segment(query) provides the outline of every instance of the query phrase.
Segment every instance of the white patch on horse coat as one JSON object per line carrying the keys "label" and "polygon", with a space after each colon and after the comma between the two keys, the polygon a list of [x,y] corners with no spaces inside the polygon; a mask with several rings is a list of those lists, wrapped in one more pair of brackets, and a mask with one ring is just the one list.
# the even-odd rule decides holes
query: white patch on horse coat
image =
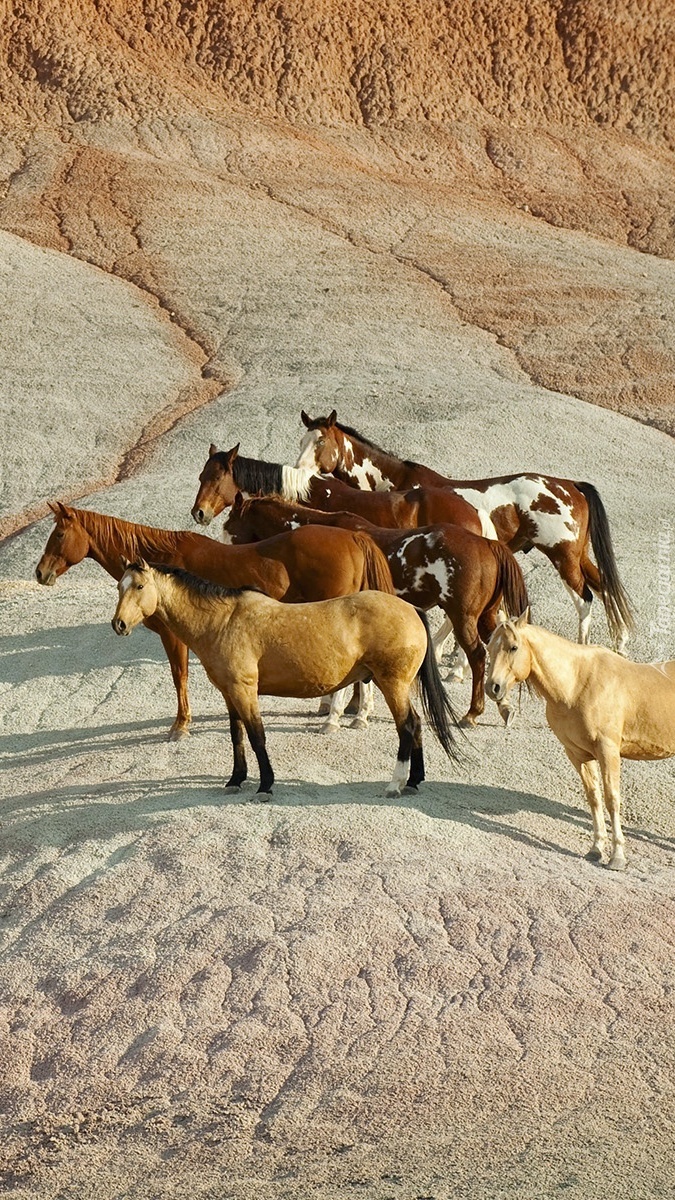
{"label": "white patch on horse coat", "polygon": [[232,511],[232,506],[229,506],[223,510],[225,519],[221,534],[221,541],[228,546],[233,544],[231,536],[227,530],[226,526]]}
{"label": "white patch on horse coat", "polygon": [[130,574],[126,574],[119,580],[119,590],[121,596],[132,587],[133,583],[133,579]]}
{"label": "white patch on horse coat", "polygon": [[[576,541],[579,534],[579,527],[573,515],[571,503],[567,504],[547,487],[546,481],[541,477],[522,475],[506,483],[491,484],[483,491],[468,487],[455,487],[456,491],[479,511],[483,510],[492,515],[498,508],[513,504],[519,512],[528,516],[536,527],[535,534],[532,540],[537,544],[552,547],[566,541]],[[532,506],[542,495],[554,500],[559,510],[558,514],[532,510]]]}
{"label": "white patch on horse coat", "polygon": [[479,509],[478,512],[479,519],[481,524],[482,536],[490,540],[498,541],[498,536],[494,525],[488,513],[484,509]]}
{"label": "white patch on horse coat", "polygon": [[[357,482],[360,490],[370,490],[385,491],[393,489],[393,483],[383,475],[379,468],[374,465],[370,459],[364,457],[363,463],[359,464],[354,460],[353,465],[349,470],[343,462],[343,467]],[[349,438],[344,437],[344,447],[354,455],[353,446]],[[374,480],[374,485],[369,481],[368,475]]]}
{"label": "white patch on horse coat", "polygon": [[317,471],[315,448],[320,436],[320,430],[309,430],[302,439],[300,447],[300,452],[295,465],[296,469],[307,469],[311,468],[315,473]]}
{"label": "white patch on horse coat", "polygon": [[282,482],[281,493],[284,500],[292,502],[299,501],[306,501],[310,493],[312,480],[317,474],[316,467],[294,467],[282,465]]}

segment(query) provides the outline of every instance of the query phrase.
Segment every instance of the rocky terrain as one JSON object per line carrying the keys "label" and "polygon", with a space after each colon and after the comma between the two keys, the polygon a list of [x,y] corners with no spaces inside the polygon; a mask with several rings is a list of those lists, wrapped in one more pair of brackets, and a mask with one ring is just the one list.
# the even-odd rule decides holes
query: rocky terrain
{"label": "rocky terrain", "polygon": [[[401,1198],[671,1197],[674,1191],[675,764],[624,764],[628,872],[619,877],[584,860],[591,824],[579,786],[536,701],[526,696],[508,734],[491,707],[466,742],[462,768],[451,767],[427,733],[428,781],[418,795],[384,801],[395,742],[381,699],[370,730],[322,736],[312,705],[267,699],[263,709],[278,782],[271,805],[222,792],[230,753],[221,702],[196,662],[191,666],[192,738],[169,744],[174,695],[159,639],[143,629],[121,642],[110,629],[116,589],[94,563],[82,564],[48,591],[32,575],[51,526],[45,502],[57,497],[144,522],[185,529],[209,443],[292,463],[300,440],[299,410],[330,410],[395,451],[461,477],[535,468],[597,483],[610,517],[620,568],[639,615],[635,657],[675,656],[672,579],[675,531],[674,24],[673,6],[651,3],[398,4],[153,2],[25,2],[0,21],[0,276],[3,346],[0,510],[2,850],[0,1036],[3,1189],[13,1197]],[[541,555],[521,559],[538,620],[573,638],[577,620],[559,581]],[[599,604],[592,634],[609,641]],[[459,709],[469,689],[452,685]]]}

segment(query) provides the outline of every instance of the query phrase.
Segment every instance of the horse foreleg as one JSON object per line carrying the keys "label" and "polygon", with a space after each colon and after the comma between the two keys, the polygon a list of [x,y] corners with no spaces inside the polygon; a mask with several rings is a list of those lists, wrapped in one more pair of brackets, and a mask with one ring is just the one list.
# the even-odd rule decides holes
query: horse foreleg
{"label": "horse foreleg", "polygon": [[[358,685],[360,694],[359,704],[356,715],[351,723],[351,728],[366,728],[370,717],[374,709],[374,686],[372,681],[366,683],[362,682]],[[350,704],[344,712],[349,712],[351,708]]]}
{"label": "horse foreleg", "polygon": [[621,760],[618,746],[607,741],[598,744],[597,754],[603,785],[605,803],[610,817],[612,829],[612,855],[608,865],[612,870],[622,870],[626,868],[625,849],[625,841],[621,825],[620,812],[621,803],[620,796],[620,778]]}
{"label": "horse foreleg", "polygon": [[323,732],[327,733],[331,733],[339,728],[340,720],[345,708],[347,700],[348,688],[342,688],[333,693],[330,697],[330,705],[328,718],[323,727]]}
{"label": "horse foreleg", "polygon": [[230,728],[233,750],[234,763],[231,777],[226,785],[226,789],[234,789],[239,790],[241,785],[247,776],[247,765],[244,746],[244,725],[237,712],[230,708]]}
{"label": "horse foreleg", "polygon": [[597,760],[582,760],[570,748],[565,747],[566,754],[579,774],[591,812],[593,827],[593,840],[591,848],[585,857],[592,861],[598,861],[602,859],[606,846],[606,829],[603,808],[602,791]]}
{"label": "horse foreleg", "polygon": [[159,634],[169,662],[178,702],[176,718],[169,732],[169,740],[176,741],[189,735],[191,716],[188,693],[188,666],[189,654],[187,645],[175,636],[159,618],[149,617],[143,622],[146,626]]}
{"label": "horse foreleg", "polygon": [[344,711],[346,715],[355,715],[361,713],[363,706],[363,684],[356,683],[353,685],[352,696]]}

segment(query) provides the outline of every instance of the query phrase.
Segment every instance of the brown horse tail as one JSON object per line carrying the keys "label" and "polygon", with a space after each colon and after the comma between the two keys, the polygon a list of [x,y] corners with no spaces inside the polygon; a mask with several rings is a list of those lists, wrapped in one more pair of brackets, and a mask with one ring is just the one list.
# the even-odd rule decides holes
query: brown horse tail
{"label": "brown horse tail", "polygon": [[509,617],[516,618],[529,606],[529,599],[522,571],[514,555],[506,546],[499,542],[489,541],[489,545],[497,564],[497,579],[493,601],[501,594],[503,605]]}
{"label": "brown horse tail", "polygon": [[597,489],[591,484],[586,482],[577,482],[576,487],[584,496],[588,505],[590,538],[600,577],[600,593],[606,612],[607,620],[610,631],[615,639],[620,639],[625,629],[634,631],[635,624],[630,602],[626,591],[619,576],[606,510]]}
{"label": "brown horse tail", "polygon": [[386,557],[369,535],[363,532],[356,532],[353,539],[362,551],[364,557],[365,569],[361,584],[360,590],[377,590],[391,594],[395,594],[390,568]]}

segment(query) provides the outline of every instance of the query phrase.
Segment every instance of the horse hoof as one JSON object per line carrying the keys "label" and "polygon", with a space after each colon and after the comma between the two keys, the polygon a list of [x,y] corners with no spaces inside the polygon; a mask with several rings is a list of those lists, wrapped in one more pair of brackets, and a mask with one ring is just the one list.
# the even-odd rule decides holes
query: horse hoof
{"label": "horse hoof", "polygon": [[407,783],[404,789],[405,793],[410,793],[410,794],[418,792],[418,785],[416,784]]}
{"label": "horse hoof", "polygon": [[351,722],[350,727],[353,729],[367,729],[367,719],[361,716],[358,716]]}
{"label": "horse hoof", "polygon": [[358,701],[351,700],[344,710],[345,715],[353,715],[359,712],[359,706]]}
{"label": "horse hoof", "polygon": [[186,727],[172,727],[168,736],[168,740],[171,742],[176,742],[184,739],[190,736],[190,730]]}
{"label": "horse hoof", "polygon": [[272,797],[272,790],[266,790],[258,789],[255,797],[258,802],[265,803],[271,801]]}
{"label": "horse hoof", "polygon": [[623,856],[619,857],[614,856],[607,865],[609,870],[618,871],[624,871],[626,868],[626,861]]}
{"label": "horse hoof", "polygon": [[325,701],[321,700],[318,710],[318,715],[323,716],[327,715],[330,711],[330,705],[329,701]]}
{"label": "horse hoof", "polygon": [[586,860],[594,862],[601,861],[602,857],[602,851],[596,848],[592,847],[585,855]]}
{"label": "horse hoof", "polygon": [[228,793],[234,793],[236,792],[241,793],[242,789],[241,785],[228,783],[225,786],[224,790]]}
{"label": "horse hoof", "polygon": [[321,732],[326,735],[330,735],[338,731],[340,727],[338,721],[328,721],[323,725]]}
{"label": "horse hoof", "polygon": [[476,723],[476,718],[470,714],[466,714],[460,721],[459,724],[460,728],[469,729],[475,727]]}
{"label": "horse hoof", "polygon": [[390,784],[386,787],[385,794],[385,798],[398,798],[401,794],[401,787],[397,784]]}

